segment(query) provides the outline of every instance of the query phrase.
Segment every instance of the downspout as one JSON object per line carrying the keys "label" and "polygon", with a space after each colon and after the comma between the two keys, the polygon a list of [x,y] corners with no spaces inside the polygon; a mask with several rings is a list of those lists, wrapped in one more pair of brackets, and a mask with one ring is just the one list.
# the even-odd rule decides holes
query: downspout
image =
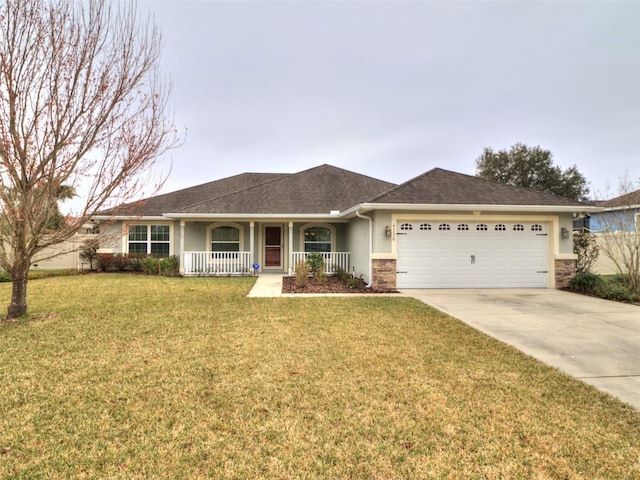
{"label": "downspout", "polygon": [[369,251],[368,274],[369,282],[366,287],[371,288],[373,277],[372,264],[373,244],[373,240],[372,236],[373,232],[372,225],[372,218],[361,214],[357,209],[355,212],[357,217],[359,218],[368,220],[369,224]]}

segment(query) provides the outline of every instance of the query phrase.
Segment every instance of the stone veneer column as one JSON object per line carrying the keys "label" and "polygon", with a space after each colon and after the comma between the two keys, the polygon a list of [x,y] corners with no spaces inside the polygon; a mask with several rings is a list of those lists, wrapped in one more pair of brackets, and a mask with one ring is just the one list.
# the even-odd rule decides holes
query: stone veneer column
{"label": "stone veneer column", "polygon": [[555,289],[561,289],[567,287],[569,280],[575,276],[576,272],[576,259],[556,259],[554,263],[555,263]]}
{"label": "stone veneer column", "polygon": [[374,290],[391,291],[396,289],[396,259],[372,259],[372,287]]}

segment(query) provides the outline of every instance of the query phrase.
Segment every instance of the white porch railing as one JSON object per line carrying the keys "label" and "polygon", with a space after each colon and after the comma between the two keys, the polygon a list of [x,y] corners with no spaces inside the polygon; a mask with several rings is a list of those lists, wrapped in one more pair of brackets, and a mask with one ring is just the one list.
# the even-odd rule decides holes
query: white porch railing
{"label": "white porch railing", "polygon": [[224,275],[249,275],[252,271],[250,252],[184,252],[183,257],[183,275],[201,276]]}
{"label": "white porch railing", "polygon": [[[330,275],[335,273],[338,267],[346,272],[349,272],[349,264],[350,252],[320,252],[323,256],[325,268],[325,273]],[[300,261],[305,261],[309,252],[291,252],[291,261],[290,268],[294,269],[296,264]]]}

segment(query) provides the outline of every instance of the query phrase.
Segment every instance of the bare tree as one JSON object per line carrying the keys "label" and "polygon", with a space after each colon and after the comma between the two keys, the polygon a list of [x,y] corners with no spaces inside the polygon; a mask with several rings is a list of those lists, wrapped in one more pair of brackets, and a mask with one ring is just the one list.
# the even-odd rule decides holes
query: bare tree
{"label": "bare tree", "polygon": [[[159,61],[162,43],[160,32],[149,18],[141,19],[135,3],[92,0],[77,2],[70,0],[22,0],[2,2],[0,10],[0,266],[12,275],[13,289],[7,317],[11,319],[23,316],[27,310],[27,275],[33,255],[50,245],[60,243],[71,236],[95,212],[108,204],[131,200],[153,181],[152,170],[161,155],[178,143],[177,133],[167,113],[168,84],[159,75]],[[65,224],[55,230],[48,225],[56,210],[62,187],[73,188],[82,199],[82,205]]]}
{"label": "bare tree", "polygon": [[600,214],[599,224],[596,232],[600,238],[600,250],[615,263],[618,273],[628,278],[630,288],[640,295],[640,190],[634,190],[634,183],[626,176],[619,178],[618,196],[600,204],[605,209]]}

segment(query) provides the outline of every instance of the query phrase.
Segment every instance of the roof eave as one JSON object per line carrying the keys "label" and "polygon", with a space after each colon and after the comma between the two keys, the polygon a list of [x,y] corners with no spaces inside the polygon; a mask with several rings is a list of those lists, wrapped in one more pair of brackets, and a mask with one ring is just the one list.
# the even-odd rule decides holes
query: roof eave
{"label": "roof eave", "polygon": [[421,211],[425,210],[432,211],[489,212],[517,212],[528,213],[532,212],[539,213],[552,213],[596,212],[602,210],[602,208],[588,205],[579,206],[555,205],[505,205],[483,204],[411,204],[389,203],[362,203],[342,212],[342,216],[348,217],[354,216],[357,211],[362,213],[375,210],[414,211]]}
{"label": "roof eave", "polygon": [[165,215],[94,215],[89,218],[94,220],[117,221],[143,220],[152,221],[159,221],[166,220]]}
{"label": "roof eave", "polygon": [[293,219],[336,219],[342,216],[340,212],[336,212],[309,214],[298,213],[294,214],[284,213],[262,214],[240,213],[215,213],[167,213],[163,214],[163,218],[176,220],[185,219],[209,219],[213,218],[230,219],[280,219],[284,218]]}

